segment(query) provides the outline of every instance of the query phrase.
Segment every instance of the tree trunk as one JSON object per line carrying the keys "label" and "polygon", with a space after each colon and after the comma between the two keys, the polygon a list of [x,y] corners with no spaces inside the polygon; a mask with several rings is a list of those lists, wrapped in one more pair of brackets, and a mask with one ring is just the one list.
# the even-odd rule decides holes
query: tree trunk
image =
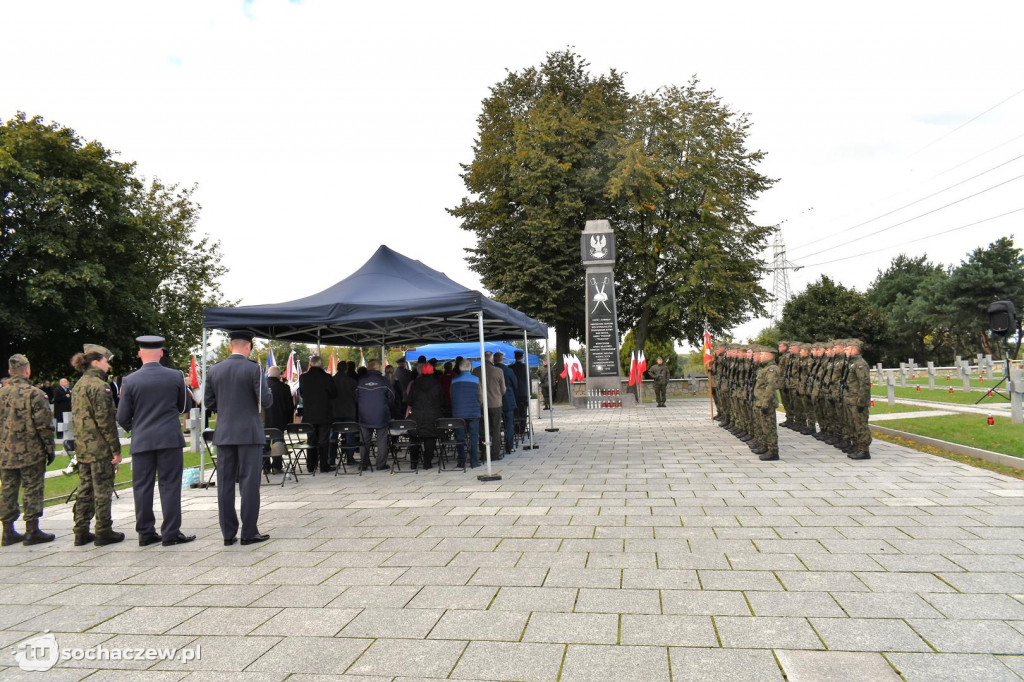
{"label": "tree trunk", "polygon": [[[993,351],[993,349],[988,340],[986,332],[981,332],[980,335],[981,341],[981,345],[984,353],[987,354],[992,355],[993,359],[996,360],[1001,359],[997,353]],[[997,343],[996,348],[1000,348]]]}

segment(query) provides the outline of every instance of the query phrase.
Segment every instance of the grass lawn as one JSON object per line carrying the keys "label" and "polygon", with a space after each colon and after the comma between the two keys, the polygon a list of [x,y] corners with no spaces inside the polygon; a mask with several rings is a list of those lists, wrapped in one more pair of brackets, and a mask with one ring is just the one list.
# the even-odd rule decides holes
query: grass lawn
{"label": "grass lawn", "polygon": [[[79,480],[77,472],[70,475],[45,478],[44,489],[44,496],[47,506],[55,504],[63,504],[68,495],[77,487]],[[120,491],[123,485],[125,490],[129,489],[132,475],[130,464],[121,464],[118,468],[114,486]],[[184,458],[184,468],[195,467],[199,466],[199,454],[185,451]],[[66,468],[68,462],[67,457],[59,455],[49,470]],[[128,446],[122,446],[122,456],[128,457]],[[208,472],[212,467],[212,463],[207,456],[206,464]]]}
{"label": "grass lawn", "polygon": [[925,445],[896,436],[878,433],[873,433],[873,439],[881,440],[964,464],[988,470],[1014,478],[1024,480],[1024,470],[987,461],[979,458],[975,458],[948,451],[943,449]]}
{"label": "grass lawn", "polygon": [[886,421],[882,426],[889,428],[1018,457],[1024,458],[1024,425],[1011,423],[1010,418],[996,417],[994,426],[988,426],[985,415],[971,414],[959,414],[937,417]]}
{"label": "grass lawn", "polygon": [[[948,388],[934,390],[923,388],[919,391],[915,388],[895,386],[895,396],[899,398],[971,405],[983,397],[981,404],[1009,404],[1006,400],[996,395],[990,397],[986,396],[980,391],[963,392],[962,387],[953,386],[954,391],[951,395]],[[887,386],[874,385],[871,389],[872,396],[880,396],[884,399],[887,395]],[[876,405],[878,401],[876,397]]]}
{"label": "grass lawn", "polygon": [[869,408],[869,414],[887,414],[909,412],[914,412],[933,411],[933,408],[897,403],[893,406],[889,406],[888,401],[884,399],[874,401],[875,405]]}

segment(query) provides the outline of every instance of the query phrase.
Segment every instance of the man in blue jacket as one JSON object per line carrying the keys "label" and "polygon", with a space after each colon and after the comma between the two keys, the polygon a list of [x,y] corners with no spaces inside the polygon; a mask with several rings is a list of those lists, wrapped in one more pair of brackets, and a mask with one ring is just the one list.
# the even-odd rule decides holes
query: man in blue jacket
{"label": "man in blue jacket", "polygon": [[508,366],[504,364],[504,356],[502,352],[497,352],[494,356],[495,365],[502,371],[505,383],[505,391],[502,398],[502,409],[505,434],[504,454],[511,454],[514,449],[514,425],[517,406],[518,379],[514,370]]}
{"label": "man in blue jacket", "polygon": [[[160,365],[164,338],[157,336],[141,336],[136,339],[139,344],[138,356],[144,363],[140,369],[124,377],[115,421],[125,430],[131,432],[131,443],[133,490],[139,546],[146,546],[160,541],[165,547],[194,541],[197,536],[181,534],[181,487],[185,441],[178,417],[190,409],[191,403],[182,372]],[[156,533],[153,507],[155,479],[159,480],[160,498],[163,521],[160,535]]]}
{"label": "man in blue jacket", "polygon": [[465,443],[468,431],[471,469],[479,466],[479,432],[482,413],[482,390],[479,378],[472,374],[472,361],[463,358],[458,368],[461,372],[451,381],[452,416],[466,421],[466,429],[457,429],[456,438],[459,442],[457,446],[458,467],[465,467],[466,447]]}
{"label": "man in blue jacket", "polygon": [[218,498],[219,520],[225,546],[233,545],[239,530],[239,519],[235,509],[235,482],[237,478],[241,501],[241,545],[264,542],[270,535],[261,534],[257,527],[260,503],[260,477],[263,453],[266,441],[260,411],[273,405],[273,394],[259,364],[248,359],[252,349],[253,334],[243,330],[229,333],[231,356],[209,368],[203,396],[208,408],[217,411],[218,419],[213,440],[218,449]]}
{"label": "man in blue jacket", "polygon": [[369,469],[369,442],[376,430],[377,453],[376,466],[378,470],[387,469],[388,443],[388,425],[391,415],[391,407],[396,398],[395,394],[379,370],[379,361],[373,360],[367,362],[367,373],[359,381],[356,388],[356,395],[362,444],[360,471]]}

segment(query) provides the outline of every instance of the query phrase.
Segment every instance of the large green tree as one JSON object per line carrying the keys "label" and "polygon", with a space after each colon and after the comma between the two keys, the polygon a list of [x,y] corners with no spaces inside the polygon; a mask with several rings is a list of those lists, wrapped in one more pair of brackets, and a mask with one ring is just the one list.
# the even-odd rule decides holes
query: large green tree
{"label": "large green tree", "polygon": [[858,338],[866,342],[865,357],[872,361],[877,359],[877,345],[885,330],[885,319],[883,313],[872,305],[865,294],[844,286],[823,275],[818,282],[813,283],[786,303],[778,329],[780,336],[788,340],[807,342],[851,338]]}
{"label": "large green tree", "polygon": [[581,337],[584,323],[583,270],[580,260],[579,235],[587,219],[610,217],[614,213],[606,188],[616,134],[621,128],[630,99],[620,74],[614,71],[596,77],[588,72],[588,64],[571,50],[550,53],[541,66],[511,73],[493,87],[482,105],[472,161],[464,165],[462,177],[469,195],[448,212],[462,220],[462,228],[476,234],[477,244],[470,251],[469,262],[494,297],[556,328],[556,358],[569,352],[569,339]]}
{"label": "large green tree", "polygon": [[182,367],[201,334],[203,305],[224,305],[217,280],[223,272],[218,244],[195,233],[199,207],[193,199],[193,189],[165,185],[157,180],[148,183],[136,176],[134,163],[120,161],[99,142],[82,140],[73,129],[20,113],[0,127],[0,357],[21,351],[30,356],[37,374],[55,376],[69,373],[68,360],[86,341],[103,344],[118,354],[119,372],[133,365],[135,335],[155,332],[167,337],[174,362]]}
{"label": "large green tree", "polygon": [[750,124],[746,116],[732,111],[711,89],[702,89],[695,78],[683,87],[671,86],[635,97],[615,151],[617,163],[608,181],[608,193],[615,203],[613,223],[618,239],[619,314],[621,327],[633,327],[640,345],[648,338],[686,340],[698,346],[705,328],[718,338],[727,330],[757,314],[764,314],[763,301],[769,296],[760,283],[766,272],[761,253],[773,228],[754,224],[750,204],[775,182],[756,170],[765,153],[746,148]]}
{"label": "large green tree", "polygon": [[971,252],[965,261],[953,270],[934,297],[934,308],[939,317],[949,325],[950,332],[960,343],[956,346],[963,355],[981,351],[1001,358],[1001,349],[991,338],[987,309],[991,303],[1000,300],[1013,300],[1018,310],[1018,326],[1011,339],[1013,357],[1019,354],[1021,346],[1021,310],[1024,305],[1024,251],[1014,245],[1013,237],[1002,237],[985,247],[980,247]]}
{"label": "large green tree", "polygon": [[949,342],[948,336],[935,326],[933,313],[936,293],[948,277],[946,269],[929,261],[926,255],[914,257],[901,254],[894,258],[885,270],[880,270],[867,292],[867,297],[873,306],[884,313],[885,325],[882,335],[877,341],[877,356],[889,367],[911,358],[921,362],[939,357]]}

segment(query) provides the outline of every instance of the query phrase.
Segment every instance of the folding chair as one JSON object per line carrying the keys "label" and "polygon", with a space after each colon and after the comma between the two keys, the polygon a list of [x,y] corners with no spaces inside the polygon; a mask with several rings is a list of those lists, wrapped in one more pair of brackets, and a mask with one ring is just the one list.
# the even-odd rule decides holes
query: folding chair
{"label": "folding chair", "polygon": [[[457,446],[463,444],[466,453],[461,470],[467,472],[468,446],[465,442],[465,438],[461,442],[457,437],[458,429],[462,429],[464,436],[467,432],[465,419],[456,418],[440,418],[435,421],[435,426],[443,435],[438,439],[438,469],[439,473],[446,470],[448,461],[448,453],[453,453],[458,459]],[[456,471],[460,468],[455,466],[450,471]]]}
{"label": "folding chair", "polygon": [[[288,462],[285,468],[284,479],[281,485],[283,486],[290,472],[298,481],[298,476],[302,474],[299,465],[300,456],[305,456],[307,463],[310,450],[315,449],[316,445],[310,445],[308,441],[314,431],[313,425],[305,423],[292,423],[286,425],[285,432],[286,443],[288,448]],[[309,473],[315,476],[315,471]]]}
{"label": "folding chair", "polygon": [[416,422],[412,420],[391,420],[388,425],[389,435],[389,447],[392,458],[391,473],[418,473],[418,462],[410,471],[402,472],[399,460],[402,453],[408,458],[412,447],[420,445],[415,437]]}
{"label": "folding chair", "polygon": [[[215,454],[215,450],[213,445],[214,429],[207,428],[202,431],[202,439],[207,453],[214,465],[214,470],[209,479],[205,484],[205,488],[213,484],[213,478],[217,475],[218,469],[217,459]],[[205,472],[201,472],[203,475]]]}
{"label": "folding chair", "polygon": [[284,434],[280,429],[272,428],[264,428],[266,445],[263,453],[262,460],[262,470],[269,485],[270,481],[268,469],[274,455],[274,443],[280,443],[286,453],[287,449],[284,443]]}
{"label": "folding chair", "polygon": [[[335,476],[342,475],[361,475],[360,464],[356,464],[357,471],[348,472],[345,460],[350,456],[355,460],[355,454],[361,451],[362,444],[360,428],[357,422],[334,422],[331,426],[332,431],[336,438],[338,458],[338,465],[335,470]],[[351,441],[343,445],[343,440],[351,436]]]}

